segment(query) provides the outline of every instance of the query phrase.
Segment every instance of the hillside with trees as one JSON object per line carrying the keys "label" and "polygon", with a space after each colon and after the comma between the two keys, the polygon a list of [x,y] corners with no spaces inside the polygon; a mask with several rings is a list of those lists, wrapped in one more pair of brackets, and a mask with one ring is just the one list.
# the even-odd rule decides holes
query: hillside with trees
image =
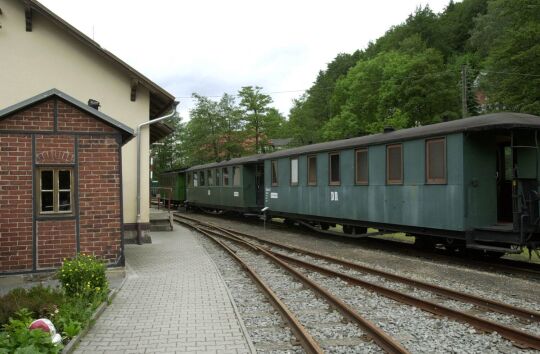
{"label": "hillside with trees", "polygon": [[273,100],[259,87],[244,87],[234,96],[224,94],[219,102],[194,94],[197,103],[189,122],[181,125],[175,137],[170,138],[177,142],[173,149],[177,157],[170,160],[170,167],[220,160],[267,151],[269,138],[293,138],[293,144],[301,145],[380,132],[387,125],[398,129],[498,111],[513,111],[540,115],[540,4],[535,0],[465,0],[458,3],[450,2],[442,13],[436,14],[428,7],[420,7],[402,23],[391,28],[382,36],[363,49],[350,54],[341,53],[321,71],[305,94],[295,101],[287,119],[271,106]]}

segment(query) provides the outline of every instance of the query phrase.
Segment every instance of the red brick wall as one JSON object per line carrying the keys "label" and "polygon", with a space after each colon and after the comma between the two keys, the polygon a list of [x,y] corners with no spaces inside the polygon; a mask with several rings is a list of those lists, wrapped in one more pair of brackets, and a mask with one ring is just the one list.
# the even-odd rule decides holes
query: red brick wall
{"label": "red brick wall", "polygon": [[30,135],[8,135],[0,133],[0,272],[27,270],[32,269],[32,217],[33,213],[32,206],[32,141]]}
{"label": "red brick wall", "polygon": [[121,207],[120,202],[121,182],[119,164],[119,146],[115,138],[91,136],[79,138],[79,180],[80,214],[80,242],[81,252],[99,254],[110,262],[115,262],[120,254],[121,240]]}
{"label": "red brick wall", "polygon": [[37,243],[37,268],[51,268],[60,266],[64,258],[69,258],[76,255],[76,222],[73,218],[72,220],[49,220],[37,221],[36,225]]}
{"label": "red brick wall", "polygon": [[73,164],[75,161],[75,136],[59,135],[36,135],[36,164]]}
{"label": "red brick wall", "polygon": [[[116,136],[92,135],[87,133],[118,133],[113,128],[73,106],[57,99],[59,134],[39,134],[54,129],[54,98],[0,120],[0,272],[30,271],[34,265],[38,269],[58,267],[64,258],[75,256],[77,248],[77,212],[79,216],[79,226],[80,252],[93,254],[111,263],[116,262],[121,254],[121,175],[119,167],[120,153]],[[72,165],[79,159],[79,184],[74,186],[74,198],[79,195],[79,208],[74,208],[75,214],[56,219],[52,216],[35,215],[36,254],[37,264],[32,265],[32,232],[34,212],[32,208],[32,183],[35,173],[32,166],[32,136],[36,137],[34,155],[37,166],[53,164],[58,165]],[[79,137],[79,149],[77,157],[75,133],[83,132]],[[23,130],[30,134],[17,134],[4,131]]]}
{"label": "red brick wall", "polygon": [[34,131],[52,131],[54,124],[54,100],[51,99],[19,112],[11,116],[0,121],[0,130]]}
{"label": "red brick wall", "polygon": [[114,133],[117,131],[110,126],[79,110],[78,109],[59,100],[58,103],[58,131],[65,131],[88,132],[97,132]]}

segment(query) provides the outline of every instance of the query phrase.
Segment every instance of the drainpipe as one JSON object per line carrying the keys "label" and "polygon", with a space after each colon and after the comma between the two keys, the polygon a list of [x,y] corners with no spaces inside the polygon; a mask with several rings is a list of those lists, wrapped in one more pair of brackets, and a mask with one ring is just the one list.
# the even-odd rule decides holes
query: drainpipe
{"label": "drainpipe", "polygon": [[136,219],[137,229],[137,243],[142,246],[142,235],[141,224],[142,220],[141,215],[141,180],[140,176],[141,164],[141,128],[145,126],[153,124],[169,118],[175,118],[179,117],[176,108],[178,101],[173,104],[174,109],[172,113],[143,123],[137,126],[136,137],[137,135],[137,215]]}

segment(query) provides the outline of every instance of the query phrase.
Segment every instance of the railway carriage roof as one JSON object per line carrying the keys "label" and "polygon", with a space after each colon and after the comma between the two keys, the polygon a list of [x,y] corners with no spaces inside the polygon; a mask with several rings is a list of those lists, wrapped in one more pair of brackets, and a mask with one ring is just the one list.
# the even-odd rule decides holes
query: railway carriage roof
{"label": "railway carriage roof", "polygon": [[224,161],[194,166],[185,171],[191,171],[236,165],[255,163],[265,160],[284,157],[327,151],[339,150],[372,145],[377,145],[438,136],[461,132],[467,132],[487,130],[522,128],[533,128],[540,129],[540,117],[534,115],[519,113],[504,112],[483,115],[423,126],[364,136],[347,139],[308,145],[278,151],[271,153],[247,156]]}
{"label": "railway carriage roof", "polygon": [[501,129],[524,128],[533,128],[540,129],[540,117],[533,115],[518,113],[505,113],[488,114],[423,126],[364,136],[347,139],[309,145],[278,151],[261,156],[262,160],[326,151],[339,150],[356,147],[385,144],[395,142],[446,135],[452,133],[476,131]]}
{"label": "railway carriage roof", "polygon": [[197,170],[215,168],[220,167],[224,167],[234,165],[241,165],[255,163],[263,160],[263,156],[267,154],[260,154],[256,155],[253,155],[226,160],[221,162],[217,162],[194,166],[186,170],[188,172]]}

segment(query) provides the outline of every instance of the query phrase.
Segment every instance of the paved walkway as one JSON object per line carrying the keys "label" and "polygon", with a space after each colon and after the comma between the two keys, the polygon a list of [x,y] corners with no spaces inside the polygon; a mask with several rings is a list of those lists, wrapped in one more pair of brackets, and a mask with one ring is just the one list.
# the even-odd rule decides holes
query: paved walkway
{"label": "paved walkway", "polygon": [[113,301],[79,345],[76,353],[152,353],[157,352],[176,353],[249,353],[252,347],[246,338],[226,286],[217,269],[202,246],[198,243],[195,234],[175,224],[174,232],[152,232],[152,244],[139,245],[126,245],[127,273],[126,282]]}

